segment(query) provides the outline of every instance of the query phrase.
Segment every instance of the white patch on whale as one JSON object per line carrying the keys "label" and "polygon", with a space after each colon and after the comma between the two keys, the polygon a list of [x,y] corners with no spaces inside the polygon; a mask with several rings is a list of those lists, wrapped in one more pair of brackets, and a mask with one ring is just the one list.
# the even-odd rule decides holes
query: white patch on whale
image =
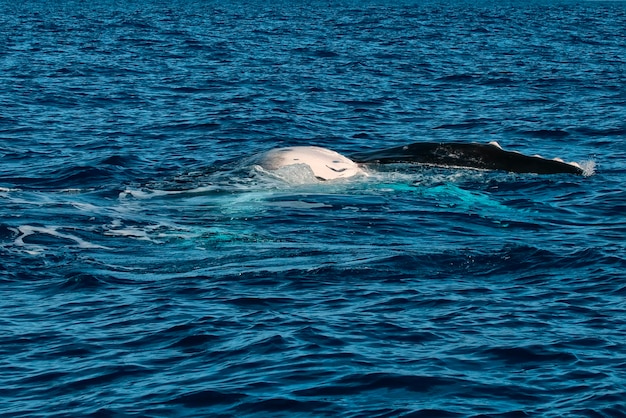
{"label": "white patch on whale", "polygon": [[297,146],[291,147],[273,149],[262,154],[258,158],[258,163],[264,170],[275,171],[294,166],[305,166],[309,168],[315,177],[321,180],[332,180],[352,177],[358,175],[362,175],[366,176],[367,174],[358,164],[346,157],[334,151],[325,148],[313,146]]}

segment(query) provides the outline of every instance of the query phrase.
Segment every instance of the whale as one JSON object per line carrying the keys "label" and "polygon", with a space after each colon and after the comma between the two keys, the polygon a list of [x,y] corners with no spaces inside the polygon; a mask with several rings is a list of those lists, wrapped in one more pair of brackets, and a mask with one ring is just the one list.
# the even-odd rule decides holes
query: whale
{"label": "whale", "polygon": [[368,176],[366,166],[376,164],[409,163],[430,166],[504,171],[518,173],[583,175],[586,171],[577,163],[564,161],[558,158],[550,159],[537,155],[528,155],[515,151],[504,150],[497,142],[491,142],[486,144],[453,142],[418,142],[401,146],[357,152],[345,156],[333,150],[316,146],[297,146],[272,149],[260,155],[257,161],[264,170],[273,171],[286,167],[297,165],[308,167],[316,178],[323,181],[342,179],[358,176]]}

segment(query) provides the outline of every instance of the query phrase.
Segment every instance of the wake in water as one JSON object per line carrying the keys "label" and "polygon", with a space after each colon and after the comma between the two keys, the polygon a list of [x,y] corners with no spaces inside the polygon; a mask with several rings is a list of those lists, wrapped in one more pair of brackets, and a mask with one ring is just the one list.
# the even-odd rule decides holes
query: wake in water
{"label": "wake in water", "polygon": [[[67,219],[87,213],[108,219],[98,228],[90,227],[82,232],[77,225],[24,223],[9,229],[13,236],[13,247],[34,255],[46,252],[46,244],[54,245],[62,243],[70,248],[111,250],[106,238],[112,237],[161,243],[174,240],[209,237],[216,242],[258,239],[259,235],[246,219],[261,218],[272,211],[296,211],[356,207],[363,199],[387,201],[398,197],[423,200],[462,212],[474,212],[493,219],[514,217],[515,210],[491,196],[481,183],[497,180],[514,182],[524,178],[504,170],[489,172],[486,168],[501,167],[524,172],[529,170],[592,175],[594,167],[593,161],[582,165],[504,151],[496,146],[454,144],[450,147],[427,143],[356,154],[357,160],[370,162],[358,165],[351,160],[335,152],[315,147],[286,148],[184,174],[138,187],[125,187],[111,206],[102,207],[102,200],[90,202],[89,190],[71,189],[51,193],[23,192],[18,189],[2,189],[2,194],[9,204],[59,208]],[[503,157],[504,162],[494,166],[494,157]],[[344,195],[346,203],[336,204]],[[262,240],[272,240],[276,238],[265,236]]]}

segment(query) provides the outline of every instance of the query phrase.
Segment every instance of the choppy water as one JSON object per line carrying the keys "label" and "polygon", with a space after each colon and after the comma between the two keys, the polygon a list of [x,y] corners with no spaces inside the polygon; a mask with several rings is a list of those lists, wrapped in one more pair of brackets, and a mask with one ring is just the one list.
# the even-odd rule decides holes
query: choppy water
{"label": "choppy water", "polygon": [[[626,7],[624,2],[266,2],[255,1],[181,2],[0,2],[0,410],[4,416],[477,416],[626,416],[626,186]],[[344,153],[421,141],[499,141],[505,148],[597,164],[591,177],[529,175],[397,165],[370,168],[370,176],[347,181],[305,184],[297,171],[279,179],[252,166],[247,157],[280,145],[321,145]]]}

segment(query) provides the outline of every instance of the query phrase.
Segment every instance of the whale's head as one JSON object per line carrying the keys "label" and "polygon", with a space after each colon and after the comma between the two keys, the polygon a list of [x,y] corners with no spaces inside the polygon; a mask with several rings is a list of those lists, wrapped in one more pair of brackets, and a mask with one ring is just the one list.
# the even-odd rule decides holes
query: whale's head
{"label": "whale's head", "polygon": [[295,147],[279,148],[268,151],[260,155],[258,159],[258,164],[266,170],[271,171],[278,170],[284,167],[295,165],[303,165],[308,166],[315,176],[321,180],[332,180],[352,177],[356,175],[366,175],[364,171],[358,164],[346,157],[334,151],[325,148],[312,146],[297,146]]}

